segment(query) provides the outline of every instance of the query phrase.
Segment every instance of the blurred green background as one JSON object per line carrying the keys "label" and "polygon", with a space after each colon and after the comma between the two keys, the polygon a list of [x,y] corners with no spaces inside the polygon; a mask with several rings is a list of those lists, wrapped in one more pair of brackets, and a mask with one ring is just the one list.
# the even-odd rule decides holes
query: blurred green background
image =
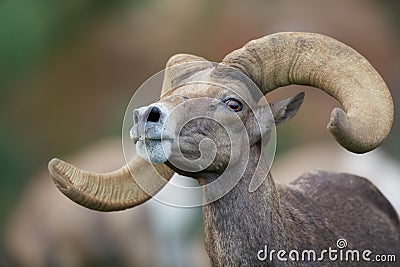
{"label": "blurred green background", "polygon": [[[92,58],[84,58],[91,49],[103,45],[95,40],[88,40],[101,33],[95,29],[100,26],[104,30],[106,20],[110,20],[127,10],[134,9],[143,5],[145,1],[58,1],[41,1],[7,0],[0,3],[0,151],[1,166],[0,171],[1,196],[0,207],[0,222],[3,223],[3,219],[26,185],[30,176],[45,166],[46,162],[52,155],[68,153],[77,149],[85,143],[105,135],[118,134],[120,121],[116,115],[117,111],[109,108],[107,104],[95,104],[95,99],[105,99],[121,88],[121,84],[113,86],[111,80],[108,85],[98,86],[94,83],[98,75],[107,75],[98,73],[92,68],[101,67],[95,58],[103,51],[93,51]],[[113,56],[104,51],[102,57],[108,57],[112,61]],[[121,101],[121,91],[112,102]],[[98,109],[103,109],[105,113],[99,114]],[[113,69],[113,61],[108,68]],[[88,119],[85,124],[83,117]],[[101,37],[99,42],[105,41]]]}
{"label": "blurred green background", "polygon": [[[2,0],[0,6],[0,237],[4,235],[4,226],[15,205],[30,185],[35,183],[34,175],[45,170],[48,160],[54,156],[61,157],[79,152],[89,145],[108,137],[120,137],[124,111],[133,93],[140,84],[163,67],[170,56],[182,52],[195,54],[213,61],[219,61],[229,52],[241,46],[252,39],[278,31],[311,31],[325,34],[347,43],[368,58],[385,79],[395,99],[396,117],[393,131],[383,146],[384,150],[393,158],[400,160],[400,127],[398,107],[400,100],[400,55],[399,48],[400,30],[399,1],[366,0],[350,1],[278,1],[274,0],[228,1],[197,0],[193,1],[175,0],[170,1],[154,0],[119,0],[115,1],[97,0],[48,1]],[[278,129],[278,154],[302,143],[331,138],[325,129],[331,109],[336,103],[318,91],[294,86],[293,90],[279,91],[271,97],[277,99],[293,95],[300,90],[307,91],[306,101],[297,119]],[[0,266],[8,264],[3,241],[0,245]]]}

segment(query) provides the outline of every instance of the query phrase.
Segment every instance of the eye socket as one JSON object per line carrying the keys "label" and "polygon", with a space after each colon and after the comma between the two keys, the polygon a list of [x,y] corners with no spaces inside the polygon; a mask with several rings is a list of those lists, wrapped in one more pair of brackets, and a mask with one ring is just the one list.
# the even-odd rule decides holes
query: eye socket
{"label": "eye socket", "polygon": [[241,111],[243,106],[241,102],[237,100],[233,99],[229,99],[225,101],[225,105],[232,110],[236,112]]}

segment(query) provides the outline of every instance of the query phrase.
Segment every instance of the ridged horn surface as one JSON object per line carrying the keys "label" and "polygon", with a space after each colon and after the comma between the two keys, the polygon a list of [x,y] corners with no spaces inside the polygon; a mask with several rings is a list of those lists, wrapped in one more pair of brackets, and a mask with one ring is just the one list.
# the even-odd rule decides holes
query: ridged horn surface
{"label": "ridged horn surface", "polygon": [[162,87],[161,97],[164,97],[172,93],[173,89],[181,85],[186,81],[193,75],[203,70],[212,66],[212,63],[201,57],[193,55],[187,54],[176,54],[169,59],[166,65],[165,74]]}
{"label": "ridged horn surface", "polygon": [[[60,191],[69,198],[75,202],[90,209],[101,211],[112,211],[121,210],[133,207],[142,203],[149,199],[154,194],[159,191],[172,176],[174,172],[163,164],[159,164],[153,165],[135,155],[129,165],[125,165],[121,168],[115,171],[107,173],[92,173],[81,170],[70,164],[58,159],[52,159],[49,163],[49,171],[55,183]],[[143,190],[141,186],[137,184],[132,175],[139,178],[141,182],[145,182],[146,191]],[[133,172],[131,176],[130,170]],[[141,178],[145,177],[145,181]]]}
{"label": "ridged horn surface", "polygon": [[357,153],[362,153],[370,151],[380,145],[389,133],[393,122],[393,102],[389,91],[383,79],[367,60],[356,51],[348,46],[332,38],[319,34],[295,32],[284,32],[266,36],[249,42],[244,47],[232,52],[225,57],[222,63],[240,69],[257,84],[264,94],[272,91],[276,88],[292,84],[307,85],[318,88],[335,98],[342,106],[344,110],[336,108],[332,111],[330,121],[327,127],[336,140],[344,147],[350,151]]}

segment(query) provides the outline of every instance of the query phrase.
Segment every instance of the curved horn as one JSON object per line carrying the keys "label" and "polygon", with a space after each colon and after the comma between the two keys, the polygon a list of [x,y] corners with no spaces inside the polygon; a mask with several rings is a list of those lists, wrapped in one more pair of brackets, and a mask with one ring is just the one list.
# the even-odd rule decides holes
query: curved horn
{"label": "curved horn", "polygon": [[282,86],[286,86],[292,84],[307,85],[319,88],[338,100],[345,110],[336,108],[332,111],[330,121],[327,128],[339,143],[348,150],[357,153],[362,153],[370,151],[380,145],[389,133],[393,120],[393,103],[389,90],[381,77],[366,59],[353,49],[338,41],[326,36],[310,33],[285,32],[271,35],[250,42],[242,48],[232,52],[225,57],[222,63],[240,69],[256,83],[264,94]]}
{"label": "curved horn", "polygon": [[[183,83],[193,75],[211,66],[212,63],[201,57],[193,55],[187,54],[176,54],[169,59],[166,65],[165,76],[163,82],[162,88],[161,97],[163,97],[170,94],[173,90],[170,90]],[[196,62],[200,64],[192,64]]]}
{"label": "curved horn", "polygon": [[[101,211],[113,211],[131,208],[144,202],[161,189],[165,185],[166,181],[158,176],[158,174],[168,180],[172,177],[173,171],[164,164],[159,164],[153,165],[136,155],[129,164],[117,170],[109,173],[92,173],[81,170],[70,164],[58,159],[52,159],[49,163],[49,171],[55,183],[61,192],[76,203],[91,209]],[[146,192],[133,180],[132,175],[146,181]],[[133,172],[131,176],[130,170]]]}
{"label": "curved horn", "polygon": [[[69,198],[75,202],[90,209],[101,211],[113,211],[131,208],[144,202],[161,189],[165,184],[165,180],[159,178],[161,176],[167,180],[171,178],[174,172],[164,164],[151,164],[135,155],[129,164],[124,166],[117,170],[109,173],[92,173],[81,170],[70,164],[58,159],[52,159],[49,163],[49,172],[60,191]],[[163,84],[161,95],[165,94],[173,85],[179,83],[184,73],[188,72],[193,73],[204,68],[194,64],[187,65],[184,67],[171,67],[177,65],[197,61],[207,61],[200,57],[189,55],[179,54],[170,58],[166,66],[167,69]],[[143,190],[136,182],[138,180],[146,184],[146,191]],[[135,181],[131,176],[135,176]]]}
{"label": "curved horn", "polygon": [[[157,164],[153,165],[146,161],[135,155],[129,164],[124,166],[117,170],[109,173],[93,173],[84,171],[79,169],[74,166],[56,158],[51,160],[48,166],[49,172],[60,191],[74,202],[91,209],[101,211],[112,211],[121,210],[133,207],[142,203],[149,199],[155,193],[161,189],[165,183],[162,178],[152,182],[151,180],[158,178],[157,173],[169,181],[174,172],[164,164]],[[187,55],[175,55],[169,60],[166,66],[167,69],[173,65],[193,61],[205,60],[203,58]],[[176,75],[167,71],[164,80],[161,95],[165,94],[170,87],[170,79]],[[146,188],[146,192],[136,183],[137,179],[145,179],[146,187],[150,184],[150,188]],[[132,178],[132,174],[136,177],[136,181]],[[131,175],[129,170],[133,171]]]}

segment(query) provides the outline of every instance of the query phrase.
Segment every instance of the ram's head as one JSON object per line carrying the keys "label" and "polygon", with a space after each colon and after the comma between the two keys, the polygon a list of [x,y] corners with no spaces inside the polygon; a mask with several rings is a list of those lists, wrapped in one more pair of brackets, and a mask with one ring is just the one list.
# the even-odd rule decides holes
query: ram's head
{"label": "ram's head", "polygon": [[[200,57],[188,55],[176,55],[168,61],[160,99],[156,103],[134,110],[134,124],[129,134],[136,145],[138,154],[127,165],[116,171],[105,174],[98,174],[82,171],[69,164],[54,158],[49,164],[49,170],[58,187],[64,194],[77,203],[96,210],[119,210],[135,206],[149,199],[151,194],[156,193],[171,177],[174,171],[194,177],[203,172],[213,173],[217,175],[224,171],[230,163],[239,164],[241,158],[237,152],[243,144],[262,146],[267,142],[271,128],[276,124],[286,121],[295,115],[303,99],[303,94],[275,103],[266,105],[263,99],[264,95],[279,87],[295,84],[307,85],[319,88],[339,101],[344,109],[335,108],[332,112],[328,130],[343,147],[355,153],[363,153],[373,149],[380,145],[390,131],[393,115],[393,105],[389,91],[381,77],[365,58],[349,47],[329,37],[308,33],[277,33],[251,42],[226,56],[221,63],[212,63]],[[144,191],[136,182],[144,179],[149,187]],[[206,142],[209,138],[214,142]]]}

